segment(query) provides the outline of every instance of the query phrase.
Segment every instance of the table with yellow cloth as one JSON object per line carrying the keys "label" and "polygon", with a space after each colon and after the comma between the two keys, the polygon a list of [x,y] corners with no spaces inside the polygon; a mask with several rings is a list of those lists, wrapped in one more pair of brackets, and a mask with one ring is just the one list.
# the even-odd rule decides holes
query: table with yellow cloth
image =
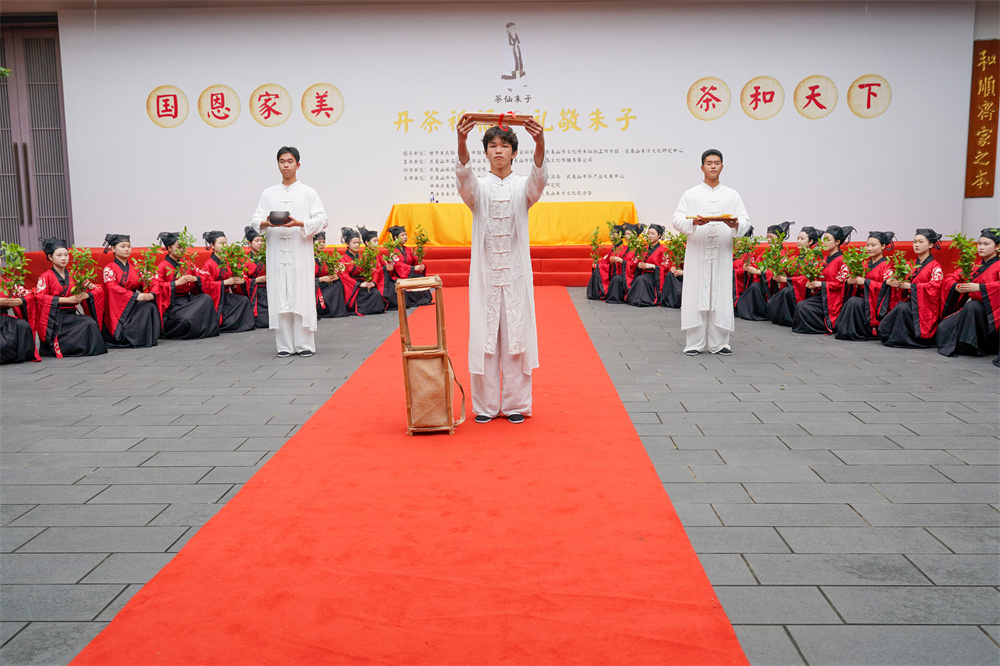
{"label": "table with yellow cloth", "polygon": [[[618,224],[637,222],[637,212],[633,202],[611,201],[586,202],[538,202],[529,209],[530,244],[534,246],[589,245],[594,229],[599,228],[601,241],[608,242],[608,220]],[[471,246],[472,212],[464,203],[394,204],[382,231],[381,238],[386,238],[387,229],[392,226],[404,226],[408,232],[408,245],[413,245],[417,225],[421,226],[429,238],[427,246],[443,246],[466,247]]]}

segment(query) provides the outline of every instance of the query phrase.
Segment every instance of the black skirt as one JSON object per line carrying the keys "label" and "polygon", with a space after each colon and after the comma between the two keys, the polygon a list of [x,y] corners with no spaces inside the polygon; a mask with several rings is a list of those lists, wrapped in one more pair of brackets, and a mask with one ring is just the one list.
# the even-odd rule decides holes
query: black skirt
{"label": "black skirt", "polygon": [[773,324],[787,327],[792,326],[792,322],[797,304],[794,289],[789,285],[784,288],[776,292],[767,302],[766,311],[767,317]]}
{"label": "black skirt", "polygon": [[620,304],[625,302],[627,287],[626,278],[622,275],[615,275],[610,279],[605,301],[608,303]]}
{"label": "black skirt", "polygon": [[765,321],[768,319],[767,312],[768,297],[766,285],[760,281],[755,281],[748,286],[741,294],[735,303],[735,313],[737,317],[745,320],[758,321]]}
{"label": "black skirt", "polygon": [[591,300],[602,300],[605,298],[605,294],[599,268],[593,268],[591,276],[587,286],[586,297]]}
{"label": "black skirt", "polygon": [[35,342],[34,333],[26,320],[3,315],[0,315],[0,364],[17,363],[35,360]]}
{"label": "black skirt", "polygon": [[679,277],[671,273],[666,273],[659,300],[659,305],[663,307],[674,308],[680,308],[682,303],[683,277]]}
{"label": "black skirt", "polygon": [[792,321],[792,328],[793,332],[804,334],[823,334],[827,333],[825,322],[826,313],[822,298],[818,295],[805,299],[797,304]]}
{"label": "black skirt", "polygon": [[320,283],[319,287],[323,300],[323,306],[317,305],[317,313],[320,318],[336,318],[345,317],[350,314],[346,304],[343,282],[339,279],[329,283]]}
{"label": "black skirt", "polygon": [[652,307],[658,305],[658,297],[656,280],[658,276],[653,272],[640,273],[635,276],[626,296],[626,302],[631,305],[639,307]]}
{"label": "black skirt", "polygon": [[356,302],[355,314],[362,315],[370,315],[384,313],[386,308],[385,300],[377,288],[362,288],[359,283],[355,286]]}
{"label": "black skirt", "polygon": [[988,356],[996,353],[1000,344],[1000,337],[997,330],[989,327],[986,311],[982,301],[969,299],[959,311],[947,317],[940,322],[937,333],[938,352],[943,355],[954,357],[960,355]]}
{"label": "black skirt", "polygon": [[870,322],[870,308],[867,298],[859,295],[846,300],[836,321],[834,333],[836,339],[854,341],[872,340],[878,337]]}
{"label": "black skirt", "polygon": [[396,290],[396,281],[388,276],[387,272],[384,276],[383,296],[386,302],[386,310],[398,310],[398,300]]}
{"label": "black skirt", "polygon": [[252,305],[248,297],[239,294],[223,293],[221,299],[222,316],[220,326],[220,332],[244,332],[254,330],[256,326]]}
{"label": "black skirt", "polygon": [[208,294],[174,294],[169,307],[163,316],[162,327],[162,337],[170,339],[200,339],[219,335],[219,324],[213,300]]}
{"label": "black skirt", "polygon": [[104,330],[106,344],[113,348],[136,348],[156,346],[161,334],[161,325],[160,316],[155,301],[135,301],[119,321],[115,331]]}
{"label": "black skirt", "polygon": [[899,303],[886,315],[880,323],[877,335],[885,346],[907,348],[928,348],[936,345],[934,338],[925,339],[917,337],[913,320],[912,301],[908,300]]}
{"label": "black skirt", "polygon": [[267,290],[265,284],[258,284],[256,288],[254,299],[251,301],[256,305],[255,324],[256,328],[269,328],[269,318],[268,307]]}
{"label": "black skirt", "polygon": [[433,304],[433,291],[429,289],[422,291],[409,291],[405,292],[406,302],[406,308],[416,307]]}
{"label": "black skirt", "polygon": [[[73,357],[97,355],[108,353],[98,323],[89,316],[79,313],[73,308],[60,308],[52,316],[59,316],[61,321],[58,328],[57,341],[62,357]],[[40,354],[46,356],[56,356],[55,349],[45,341],[41,341],[39,348]]]}

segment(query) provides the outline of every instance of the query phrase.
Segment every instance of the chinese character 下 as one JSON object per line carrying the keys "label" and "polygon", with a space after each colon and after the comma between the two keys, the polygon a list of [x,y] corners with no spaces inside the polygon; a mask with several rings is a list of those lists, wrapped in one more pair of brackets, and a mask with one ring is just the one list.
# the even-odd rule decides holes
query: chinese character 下
{"label": "chinese character \u4e0b", "polygon": [[264,92],[258,96],[258,101],[261,102],[259,109],[259,112],[265,120],[269,119],[272,115],[283,115],[275,107],[276,101],[280,99],[280,95],[276,93]]}
{"label": "chinese character \u4e0b", "polygon": [[717,105],[722,100],[711,93],[718,88],[715,86],[704,86],[700,88],[703,93],[696,104],[698,106],[704,105],[704,110],[706,113]]}
{"label": "chinese character \u4e0b", "polygon": [[867,89],[866,108],[869,109],[871,108],[871,99],[878,96],[876,92],[872,89],[875,87],[879,87],[882,85],[879,83],[862,83],[864,84],[859,84],[859,88]]}
{"label": "chinese character \u4e0b", "polygon": [[168,95],[158,95],[156,99],[157,111],[157,118],[163,118],[168,117],[176,119],[178,117],[177,94],[170,94]]}

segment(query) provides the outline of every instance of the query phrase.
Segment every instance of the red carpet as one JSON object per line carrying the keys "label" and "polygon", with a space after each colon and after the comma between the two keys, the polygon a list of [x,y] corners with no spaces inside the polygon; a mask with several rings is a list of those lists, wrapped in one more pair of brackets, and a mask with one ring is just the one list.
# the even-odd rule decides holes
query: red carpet
{"label": "red carpet", "polygon": [[[745,657],[652,466],[564,288],[536,288],[542,366],[534,376],[534,416],[519,426],[500,420],[482,426],[467,421],[456,433],[406,437],[399,338],[394,334],[243,489],[131,601],[73,663],[83,664],[747,664]],[[466,388],[467,291],[449,288],[445,293],[451,354]],[[424,307],[410,316],[423,341],[433,336],[433,309]]]}

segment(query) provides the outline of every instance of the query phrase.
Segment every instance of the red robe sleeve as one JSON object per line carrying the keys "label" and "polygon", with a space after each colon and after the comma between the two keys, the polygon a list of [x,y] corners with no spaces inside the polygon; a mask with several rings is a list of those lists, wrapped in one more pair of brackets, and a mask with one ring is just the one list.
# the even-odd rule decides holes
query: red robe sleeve
{"label": "red robe sleeve", "polygon": [[[9,316],[13,318],[21,319],[25,320],[34,332],[34,322],[36,302],[34,293],[20,285],[13,287],[12,293],[8,293],[0,288],[0,297],[7,298],[19,298],[23,301],[21,305],[0,309],[0,316]],[[35,346],[34,357],[33,362],[40,362],[41,360],[37,346]]]}
{"label": "red robe sleeve", "polygon": [[138,279],[127,266],[124,271],[117,261],[113,260],[105,266],[102,273],[104,293],[106,303],[105,314],[105,321],[106,329],[112,336],[116,332],[120,321],[130,313],[137,303],[138,291]]}
{"label": "red robe sleeve", "polygon": [[733,260],[734,280],[734,303],[739,297],[745,289],[744,281],[747,274],[745,268],[745,260],[742,258],[737,258]]}
{"label": "red robe sleeve", "polygon": [[219,264],[210,257],[201,269],[195,268],[193,274],[199,277],[199,283],[204,293],[208,293],[212,299],[217,312],[221,315],[220,306],[222,296],[223,284],[224,278]]}
{"label": "red robe sleeve", "polygon": [[347,306],[350,310],[354,311],[356,307],[356,285],[361,281],[357,278],[361,271],[354,263],[353,259],[349,254],[345,253],[342,258],[343,270],[340,274],[341,280],[343,282],[345,299]]}
{"label": "red robe sleeve", "polygon": [[807,290],[806,285],[808,281],[806,277],[801,275],[796,275],[788,278],[794,291],[795,297],[797,302],[800,302],[807,297]]}
{"label": "red robe sleeve", "polygon": [[850,271],[844,263],[842,256],[838,255],[824,267],[822,274],[823,282],[820,288],[820,292],[824,303],[825,321],[828,332],[832,333],[844,303],[846,280],[850,275]]}
{"label": "red robe sleeve", "polygon": [[972,281],[979,284],[981,291],[969,293],[969,298],[982,301],[985,307],[988,323],[991,329],[996,330],[1000,327],[1000,282],[1000,260],[995,259],[983,269],[981,265]]}
{"label": "red robe sleeve", "polygon": [[869,322],[873,329],[877,329],[881,320],[889,310],[889,296],[893,290],[885,285],[886,280],[892,277],[892,269],[887,260],[883,259],[869,267],[865,277],[863,297],[867,300],[869,311]]}
{"label": "red robe sleeve", "polygon": [[613,247],[606,255],[598,260],[597,267],[602,285],[602,293],[606,294],[612,274],[612,266],[609,258],[614,255]]}
{"label": "red robe sleeve", "polygon": [[416,270],[414,267],[420,264],[411,248],[407,246],[403,246],[400,250],[400,254],[393,265],[393,272],[397,278],[402,279],[417,277],[421,277],[426,274],[426,268],[421,272]]}
{"label": "red robe sleeve", "polygon": [[935,335],[942,312],[942,286],[944,278],[943,270],[936,259],[932,260],[917,270],[911,280],[910,299],[915,302],[912,308],[914,329],[920,338],[928,339]]}

